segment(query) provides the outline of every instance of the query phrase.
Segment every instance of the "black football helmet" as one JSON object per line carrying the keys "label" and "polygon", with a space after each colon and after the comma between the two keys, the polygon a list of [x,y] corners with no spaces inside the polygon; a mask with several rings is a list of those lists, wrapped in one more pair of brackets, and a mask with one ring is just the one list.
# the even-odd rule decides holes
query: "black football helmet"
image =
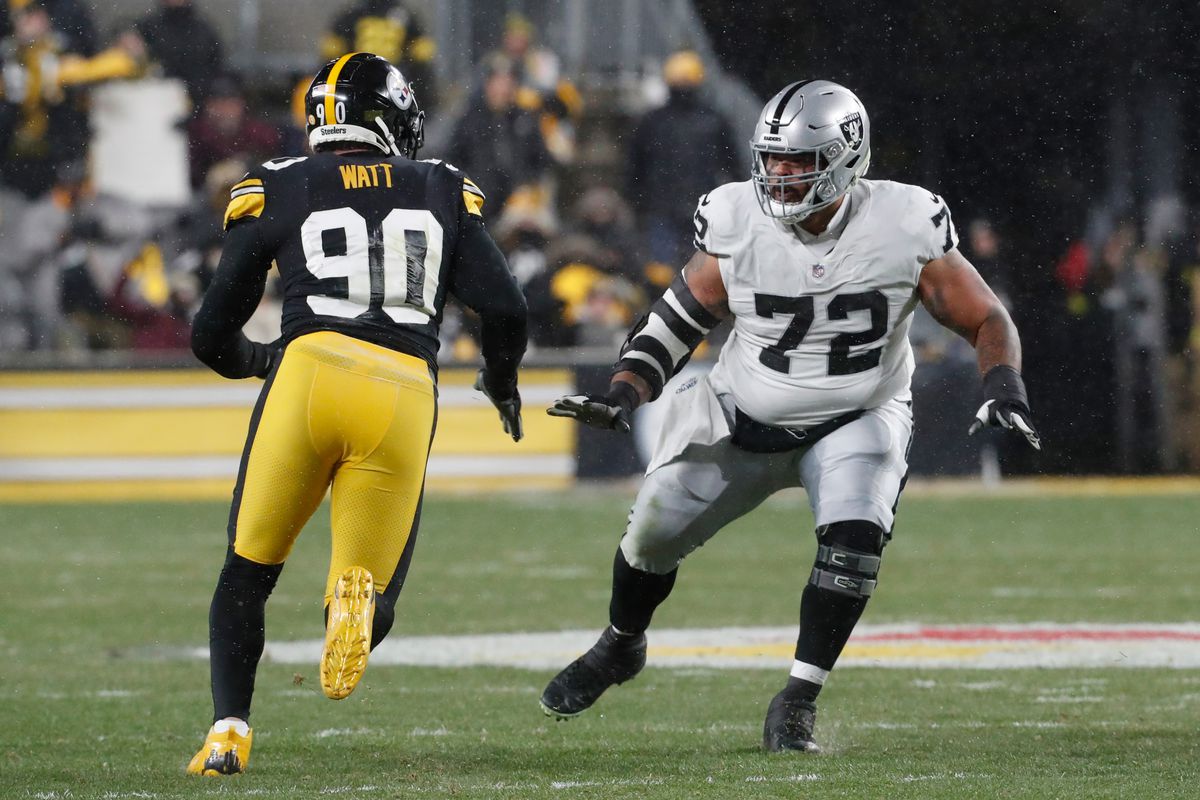
{"label": "black football helmet", "polygon": [[385,59],[370,53],[357,52],[344,55],[327,63],[315,76],[305,95],[305,109],[309,142],[314,151],[326,149],[335,144],[362,143],[375,147],[388,154],[413,158],[423,143],[424,112],[420,110],[411,86],[397,68]]}

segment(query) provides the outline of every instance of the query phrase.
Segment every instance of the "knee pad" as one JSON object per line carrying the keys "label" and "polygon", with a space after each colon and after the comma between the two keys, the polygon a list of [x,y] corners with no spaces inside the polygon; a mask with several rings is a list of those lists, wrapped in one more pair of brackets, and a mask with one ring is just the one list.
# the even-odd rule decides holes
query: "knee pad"
{"label": "knee pad", "polygon": [[817,527],[818,549],[809,583],[819,588],[847,596],[864,599],[869,598],[876,586],[882,551],[886,542],[886,534],[878,524],[862,520],[850,520]]}

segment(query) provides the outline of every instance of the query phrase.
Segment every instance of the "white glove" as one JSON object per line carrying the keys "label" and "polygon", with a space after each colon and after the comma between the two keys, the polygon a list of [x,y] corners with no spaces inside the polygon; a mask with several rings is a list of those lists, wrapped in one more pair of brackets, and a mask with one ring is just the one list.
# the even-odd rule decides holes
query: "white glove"
{"label": "white glove", "polygon": [[603,395],[572,395],[559,398],[547,412],[550,416],[571,418],[595,428],[630,432],[629,412],[620,403]]}

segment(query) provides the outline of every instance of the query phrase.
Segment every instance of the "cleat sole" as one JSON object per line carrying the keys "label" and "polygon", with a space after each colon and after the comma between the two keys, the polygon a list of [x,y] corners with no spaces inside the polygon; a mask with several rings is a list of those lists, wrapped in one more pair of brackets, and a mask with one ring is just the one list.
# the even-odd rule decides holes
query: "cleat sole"
{"label": "cleat sole", "polygon": [[558,711],[548,706],[543,702],[539,701],[539,705],[542,711],[546,716],[551,717],[559,721],[565,721],[573,719],[585,713],[588,709],[584,709],[580,711],[572,713]]}
{"label": "cleat sole", "polygon": [[329,699],[341,700],[351,694],[364,674],[369,655],[374,605],[374,583],[370,572],[360,567],[352,567],[345,572],[336,584],[329,612],[329,623],[319,671],[322,690]]}

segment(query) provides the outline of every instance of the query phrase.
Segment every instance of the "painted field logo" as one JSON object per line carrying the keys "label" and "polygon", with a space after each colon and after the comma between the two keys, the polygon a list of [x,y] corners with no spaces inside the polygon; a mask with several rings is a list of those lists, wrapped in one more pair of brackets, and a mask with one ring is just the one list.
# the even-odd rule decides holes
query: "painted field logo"
{"label": "painted field logo", "polygon": [[[1018,668],[1138,667],[1200,668],[1200,624],[1139,624],[1107,625],[1035,623],[1019,625],[859,625],[839,661],[838,667],[1007,669]],[[504,666],[542,670],[558,668],[589,648],[595,639],[595,630],[558,632],[399,638],[387,640],[371,654],[371,664],[459,667],[470,666]],[[786,669],[793,657],[796,630],[793,626],[768,628],[670,629],[650,631],[649,664],[656,667],[757,668]],[[322,648],[322,640],[267,643],[266,656],[282,663],[316,663]],[[189,655],[207,659],[207,648],[195,648]]]}

